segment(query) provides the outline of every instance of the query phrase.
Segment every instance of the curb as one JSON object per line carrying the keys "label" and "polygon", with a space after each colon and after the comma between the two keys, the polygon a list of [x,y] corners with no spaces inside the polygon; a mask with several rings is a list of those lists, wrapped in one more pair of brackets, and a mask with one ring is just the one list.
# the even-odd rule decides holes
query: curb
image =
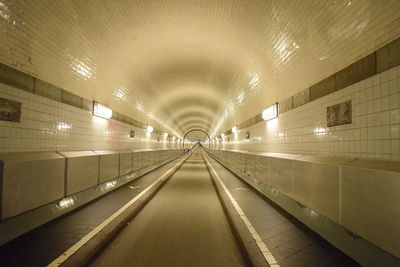
{"label": "curb", "polygon": [[132,219],[136,217],[139,213],[146,205],[166,183],[178,170],[186,161],[188,159],[188,155],[185,159],[172,168],[172,171],[169,175],[158,181],[156,185],[148,191],[140,198],[106,226],[88,241],[66,260],[58,266],[85,266],[109,244],[126,226]]}
{"label": "curb", "polygon": [[243,254],[243,256],[247,266],[261,267],[270,266],[259,248],[256,242],[252,236],[230,200],[219,183],[217,183],[216,179],[211,171],[212,166],[211,165],[203,154],[206,164],[209,173],[213,184],[216,190],[219,199],[224,210],[226,216],[231,226],[231,228]]}

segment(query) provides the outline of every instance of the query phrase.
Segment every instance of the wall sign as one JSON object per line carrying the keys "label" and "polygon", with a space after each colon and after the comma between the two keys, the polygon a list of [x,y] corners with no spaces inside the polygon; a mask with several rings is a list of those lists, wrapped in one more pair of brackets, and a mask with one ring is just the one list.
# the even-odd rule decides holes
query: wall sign
{"label": "wall sign", "polygon": [[330,127],[346,124],[352,123],[352,109],[351,100],[327,107],[327,126]]}
{"label": "wall sign", "polygon": [[0,120],[4,121],[19,122],[20,122],[21,110],[22,103],[3,98],[0,97]]}

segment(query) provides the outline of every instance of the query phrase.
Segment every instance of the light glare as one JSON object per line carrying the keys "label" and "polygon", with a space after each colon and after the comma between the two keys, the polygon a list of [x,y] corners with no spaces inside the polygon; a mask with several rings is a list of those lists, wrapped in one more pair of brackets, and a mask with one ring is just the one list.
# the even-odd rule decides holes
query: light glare
{"label": "light glare", "polygon": [[112,116],[112,110],[109,108],[103,105],[96,102],[93,102],[93,115],[95,115],[95,116],[107,119],[110,119]]}
{"label": "light glare", "polygon": [[151,125],[147,125],[146,130],[147,133],[152,133],[153,131],[153,127]]}
{"label": "light glare", "polygon": [[65,209],[70,207],[74,205],[74,199],[72,197],[68,197],[63,199],[58,203],[58,207],[61,209]]}
{"label": "light glare", "polygon": [[266,121],[270,120],[277,117],[278,115],[278,110],[277,103],[265,109],[262,113],[262,118]]}

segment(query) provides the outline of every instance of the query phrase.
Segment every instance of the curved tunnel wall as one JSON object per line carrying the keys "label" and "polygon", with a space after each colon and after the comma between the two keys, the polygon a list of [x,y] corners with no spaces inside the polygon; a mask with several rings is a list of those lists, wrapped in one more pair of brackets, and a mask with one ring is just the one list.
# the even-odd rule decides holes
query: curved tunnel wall
{"label": "curved tunnel wall", "polygon": [[192,129],[186,132],[184,136],[182,146],[185,147],[185,142],[188,135],[192,133],[198,131],[196,132],[200,132],[204,134],[208,137],[208,140],[209,148],[211,148],[211,139],[208,133],[205,131],[201,129],[197,128],[193,129]]}
{"label": "curved tunnel wall", "polygon": [[[92,112],[50,99],[22,90],[17,87],[4,84],[0,82],[0,97],[21,103],[21,116],[20,123],[15,123],[4,121],[0,121],[0,132],[2,133],[0,147],[0,152],[43,151],[70,150],[103,149],[144,149],[167,148],[179,148],[178,140],[172,140],[172,135],[165,139],[159,134],[155,133],[147,134],[145,129],[136,127],[113,119],[108,120],[93,116]],[[135,137],[130,139],[130,132],[135,130]]]}

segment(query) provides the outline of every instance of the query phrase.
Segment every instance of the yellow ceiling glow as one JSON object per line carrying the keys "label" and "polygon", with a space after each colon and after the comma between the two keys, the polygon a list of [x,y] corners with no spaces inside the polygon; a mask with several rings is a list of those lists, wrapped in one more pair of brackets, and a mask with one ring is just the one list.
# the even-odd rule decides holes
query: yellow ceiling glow
{"label": "yellow ceiling glow", "polygon": [[183,136],[185,130],[196,125],[214,136],[260,113],[267,107],[291,96],[365,56],[400,36],[400,0],[377,1],[371,0],[347,1],[306,1],[278,0],[251,1],[235,0],[173,0],[166,2],[162,0],[135,1],[127,0],[103,1],[43,1],[0,1],[0,62],[18,69],[83,97],[104,103],[113,110],[177,136]]}

